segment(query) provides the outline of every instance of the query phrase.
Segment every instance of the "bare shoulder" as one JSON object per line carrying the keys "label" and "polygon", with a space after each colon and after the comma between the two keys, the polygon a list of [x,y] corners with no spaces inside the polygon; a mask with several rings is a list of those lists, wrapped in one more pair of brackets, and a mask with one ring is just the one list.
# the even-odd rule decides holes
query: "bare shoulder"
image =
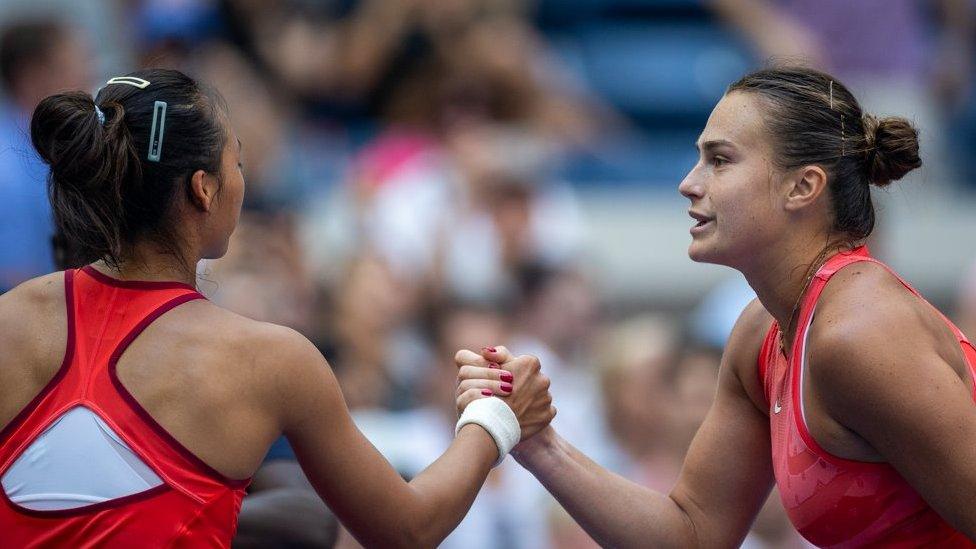
{"label": "bare shoulder", "polygon": [[818,328],[843,320],[866,318],[876,321],[888,316],[893,312],[905,312],[906,308],[912,309],[924,304],[902,285],[895,275],[877,263],[862,261],[850,265],[836,272],[825,287],[818,301],[816,315]]}
{"label": "bare shoulder", "polygon": [[286,431],[306,420],[310,410],[329,410],[332,414],[345,405],[338,383],[330,366],[322,354],[310,340],[296,330],[284,326],[252,320],[221,309],[212,313],[224,317],[222,330],[226,335],[226,348],[238,357],[232,374],[246,382],[253,397],[261,402],[263,408],[276,418],[281,428]]}
{"label": "bare shoulder", "polygon": [[22,283],[6,293],[0,295],[0,315],[7,317],[27,309],[64,304],[64,272],[57,272],[31,279]]}
{"label": "bare shoulder", "polygon": [[206,337],[207,344],[222,354],[236,357],[235,364],[239,366],[252,367],[260,371],[273,369],[296,358],[319,354],[316,348],[305,336],[290,328],[249,318],[230,311],[208,301],[200,301],[187,304],[184,314],[192,322],[203,329],[198,332]]}
{"label": "bare shoulder", "polygon": [[[945,346],[958,346],[943,320],[932,307],[906,289],[896,277],[882,266],[871,262],[858,262],[838,271],[827,284],[818,302],[814,319],[810,329],[808,349],[820,356],[846,362],[846,358],[857,358],[865,355],[882,356],[902,350],[913,349],[912,355]],[[838,362],[832,359],[825,367]]]}
{"label": "bare shoulder", "polygon": [[958,343],[941,316],[929,305],[907,290],[894,275],[881,266],[870,262],[859,262],[838,271],[827,285],[818,303],[813,323],[810,328],[807,349],[810,379],[830,411],[843,423],[845,418],[854,419],[870,399],[902,399],[930,388],[945,387],[947,382],[965,391],[966,364]]}
{"label": "bare shoulder", "polygon": [[723,355],[722,368],[736,377],[746,394],[760,410],[765,410],[765,398],[758,374],[758,360],[763,341],[772,325],[773,318],[757,298],[748,304],[740,315],[731,333]]}
{"label": "bare shoulder", "polygon": [[[264,401],[279,399],[284,386],[290,386],[295,379],[303,377],[303,370],[327,365],[319,350],[302,334],[291,328],[245,317],[206,301],[186,303],[183,318],[200,328],[196,335],[191,335],[191,348],[195,349],[196,356],[210,356],[208,362],[216,365],[218,378],[233,379],[233,384]],[[194,332],[183,327],[180,333]]]}
{"label": "bare shoulder", "polygon": [[33,341],[44,338],[50,329],[56,327],[60,328],[62,323],[56,323],[51,321],[66,317],[65,305],[64,272],[57,272],[32,279],[20,284],[12,290],[0,296],[0,348],[9,349],[19,346],[28,345]]}

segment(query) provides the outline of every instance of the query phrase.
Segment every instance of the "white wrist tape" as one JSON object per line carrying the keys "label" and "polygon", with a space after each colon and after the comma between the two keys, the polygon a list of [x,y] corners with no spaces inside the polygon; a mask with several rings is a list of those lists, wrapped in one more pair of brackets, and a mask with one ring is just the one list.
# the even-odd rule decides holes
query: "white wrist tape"
{"label": "white wrist tape", "polygon": [[500,464],[515,445],[521,440],[521,430],[517,416],[506,403],[497,397],[476,399],[466,407],[457,423],[455,433],[459,432],[463,426],[472,423],[479,425],[487,431],[493,439],[497,447],[499,456],[494,465]]}

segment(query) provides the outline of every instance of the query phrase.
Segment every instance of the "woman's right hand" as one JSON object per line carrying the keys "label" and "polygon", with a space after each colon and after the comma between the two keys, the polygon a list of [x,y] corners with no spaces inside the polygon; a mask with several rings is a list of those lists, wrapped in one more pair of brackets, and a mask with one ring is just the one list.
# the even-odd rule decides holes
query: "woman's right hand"
{"label": "woman's right hand", "polygon": [[521,441],[526,440],[547,426],[557,414],[549,390],[551,380],[541,372],[541,365],[536,357],[528,355],[513,357],[507,348],[499,347],[485,347],[480,354],[467,350],[461,350],[454,356],[458,370],[458,384],[456,399],[459,416],[467,405],[477,399],[495,396],[501,397],[517,416],[521,431]]}

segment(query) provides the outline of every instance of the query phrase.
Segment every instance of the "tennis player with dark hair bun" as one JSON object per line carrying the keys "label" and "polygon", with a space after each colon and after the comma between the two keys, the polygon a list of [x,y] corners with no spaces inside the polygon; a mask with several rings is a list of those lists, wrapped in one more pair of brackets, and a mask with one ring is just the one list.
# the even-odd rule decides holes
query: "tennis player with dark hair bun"
{"label": "tennis player with dark hair bun", "polygon": [[[848,89],[828,74],[801,68],[773,68],[751,73],[732,85],[714,109],[698,141],[700,159],[678,188],[691,202],[689,213],[695,222],[689,254],[693,260],[730,266],[742,272],[759,297],[742,312],[724,352],[715,402],[691,445],[677,484],[668,495],[650,491],[604,470],[558,436],[551,427],[516,447],[514,454],[600,544],[615,547],[733,547],[742,542],[774,481],[792,523],[809,542],[823,547],[972,547],[976,538],[976,350],[958,329],[887,266],[874,259],[863,244],[875,225],[870,186],[884,187],[920,166],[917,132],[904,117],[877,118],[864,113]],[[507,354],[458,355],[462,390],[480,386],[486,359],[507,366]],[[457,400],[460,409],[476,397],[467,393]]]}
{"label": "tennis player with dark hair bun", "polygon": [[194,287],[198,260],[223,256],[240,214],[244,189],[240,145],[219,96],[176,70],[148,70],[110,79],[95,97],[79,91],[44,98],[33,114],[30,137],[41,158],[50,166],[49,194],[59,232],[88,265],[30,280],[0,297],[0,539],[2,547],[229,547],[246,486],[274,440],[284,432],[314,488],[358,541],[370,547],[436,547],[464,517],[489,471],[515,444],[537,432],[553,418],[547,379],[539,373],[537,361],[526,356],[509,365],[518,372],[494,369],[495,381],[478,390],[479,395],[508,394],[514,385],[521,390],[509,399],[483,398],[460,417],[454,442],[442,456],[407,484],[354,426],[329,365],[310,342],[293,330],[240,317],[207,301]]}

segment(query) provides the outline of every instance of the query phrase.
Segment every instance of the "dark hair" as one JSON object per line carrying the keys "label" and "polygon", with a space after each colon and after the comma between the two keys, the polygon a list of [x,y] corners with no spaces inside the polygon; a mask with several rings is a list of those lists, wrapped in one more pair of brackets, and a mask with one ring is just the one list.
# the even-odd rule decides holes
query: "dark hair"
{"label": "dark hair", "polygon": [[[226,109],[216,91],[204,89],[191,78],[176,70],[152,69],[133,72],[127,75],[150,82],[144,89],[121,83],[106,84],[94,99],[86,92],[61,93],[47,97],[35,109],[31,122],[31,136],[34,147],[50,169],[48,191],[59,235],[77,261],[87,263],[102,259],[117,267],[126,259],[128,246],[145,239],[152,239],[188,267],[181,253],[172,215],[179,196],[189,196],[189,179],[197,169],[219,176],[221,153],[227,137],[219,115]],[[160,161],[148,161],[150,135],[156,101],[167,102]],[[96,104],[104,116],[104,124],[99,119]]]}
{"label": "dark hair", "polygon": [[50,19],[40,19],[15,22],[5,27],[0,34],[0,82],[8,94],[13,90],[23,68],[41,63],[51,54],[67,35],[67,30],[60,22]]}
{"label": "dark hair", "polygon": [[921,165],[917,131],[909,121],[901,117],[876,118],[863,112],[857,100],[845,86],[828,74],[802,67],[764,69],[748,74],[730,86],[727,93],[738,91],[754,93],[764,99],[769,112],[764,121],[771,136],[775,154],[774,160],[781,168],[792,169],[807,165],[819,165],[828,173],[835,230],[846,234],[854,241],[868,236],[874,228],[875,216],[869,184],[883,187]]}

